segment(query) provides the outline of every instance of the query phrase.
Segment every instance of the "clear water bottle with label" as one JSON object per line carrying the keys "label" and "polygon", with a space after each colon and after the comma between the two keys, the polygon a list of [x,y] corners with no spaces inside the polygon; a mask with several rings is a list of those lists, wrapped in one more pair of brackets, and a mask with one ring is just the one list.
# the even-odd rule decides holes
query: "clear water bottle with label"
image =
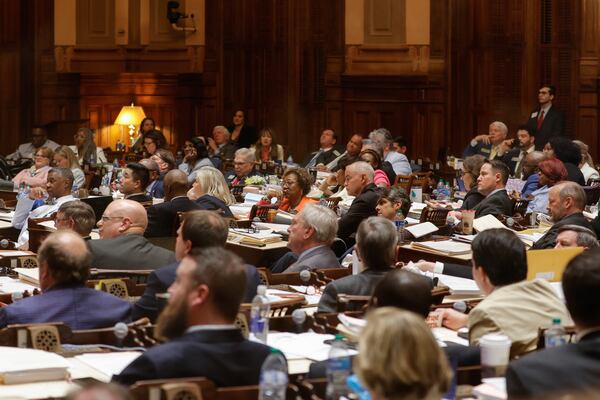
{"label": "clear water bottle with label", "polygon": [[561,324],[561,318],[553,318],[552,322],[552,326],[546,330],[544,334],[545,344],[545,348],[549,348],[554,347],[561,346],[567,343],[567,336],[565,330]]}
{"label": "clear water bottle with label", "polygon": [[348,391],[347,380],[352,372],[350,354],[341,334],[337,334],[331,346],[327,362],[327,376],[326,399],[329,400],[337,400],[348,396]]}
{"label": "clear water bottle with label", "polygon": [[259,400],[285,400],[288,381],[288,371],[286,359],[278,349],[271,349],[271,353],[265,360],[261,368],[259,387]]}
{"label": "clear water bottle with label", "polygon": [[270,305],[267,297],[266,296],[266,285],[259,285],[257,288],[257,294],[252,301],[250,321],[250,333],[255,339],[266,344],[269,327],[269,319]]}

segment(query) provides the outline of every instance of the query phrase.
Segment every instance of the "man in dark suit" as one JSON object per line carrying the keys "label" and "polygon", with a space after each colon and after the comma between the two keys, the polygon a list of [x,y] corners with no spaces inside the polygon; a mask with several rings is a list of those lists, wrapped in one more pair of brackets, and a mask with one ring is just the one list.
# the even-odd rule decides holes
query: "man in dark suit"
{"label": "man in dark suit", "polygon": [[151,198],[164,198],[165,195],[164,190],[164,182],[162,178],[161,179],[160,169],[156,161],[149,158],[146,158],[139,161],[139,163],[147,168],[149,172],[149,182],[145,189],[145,194]]}
{"label": "man in dark suit", "polygon": [[598,398],[600,391],[600,312],[600,298],[597,294],[600,290],[600,249],[596,248],[582,253],[569,262],[562,276],[562,286],[567,308],[575,324],[577,335],[577,342],[535,352],[510,363],[506,373],[507,392],[510,398],[543,398],[549,395],[553,398]]}
{"label": "man in dark suit", "polygon": [[[229,229],[227,221],[212,211],[196,210],[185,213],[184,218],[177,232],[177,237],[175,249],[175,256],[178,261],[152,271],[146,283],[146,288],[144,294],[133,306],[133,318],[136,320],[143,317],[148,317],[154,322],[162,309],[162,303],[157,299],[156,294],[165,293],[175,280],[177,267],[184,257],[194,251],[210,247],[225,247]],[[245,265],[247,279],[246,290],[242,301],[250,303],[256,294],[257,287],[260,283],[260,277],[255,267],[251,265]]]}
{"label": "man in dark suit", "polygon": [[380,191],[373,182],[374,176],[374,170],[367,162],[359,161],[348,166],[345,171],[346,187],[348,194],[352,196],[356,196],[347,213],[338,221],[338,237],[345,242],[347,247],[354,245],[354,236],[361,221],[371,216],[377,215],[376,207],[380,196]]}
{"label": "man in dark suit", "polygon": [[364,268],[361,273],[344,277],[328,283],[318,304],[318,312],[337,312],[337,298],[338,294],[357,295],[371,295],[375,287],[387,272],[391,271],[394,263],[397,240],[397,235],[395,227],[391,221],[381,217],[371,217],[360,223],[356,236],[356,250]]}
{"label": "man in dark suit", "polygon": [[463,152],[463,158],[478,154],[483,156],[487,159],[492,160],[501,157],[501,146],[507,137],[508,131],[507,125],[499,121],[494,121],[489,126],[488,134],[481,134],[472,139]]}
{"label": "man in dark suit", "polygon": [[230,186],[245,185],[246,179],[253,176],[260,175],[255,169],[255,153],[247,148],[240,148],[235,152],[234,163],[234,171],[229,171],[224,174],[226,180]]}
{"label": "man in dark suit", "polygon": [[310,154],[303,164],[308,168],[315,168],[318,164],[326,165],[333,161],[344,153],[344,148],[337,144],[337,134],[331,129],[324,129],[320,137],[320,149],[317,151]]}
{"label": "man in dark suit", "polygon": [[142,236],[148,224],[146,212],[142,205],[137,202],[129,200],[117,200],[111,202],[98,222],[99,232],[101,240],[93,240],[88,243],[93,257],[91,266],[95,268],[107,269],[144,270],[154,269],[166,265],[175,261],[175,257],[173,252],[154,245]]}
{"label": "man in dark suit", "polygon": [[144,234],[145,237],[155,237],[174,236],[179,224],[178,213],[199,209],[199,205],[187,198],[187,175],[181,170],[175,169],[170,171],[166,174],[164,179],[165,199],[163,203],[157,204],[152,206],[147,209],[148,225]]}
{"label": "man in dark suit", "polygon": [[38,253],[39,277],[42,294],[25,298],[8,306],[0,308],[0,328],[13,324],[25,324],[49,322],[63,322],[72,329],[89,329],[109,327],[118,322],[130,322],[131,307],[129,303],[110,294],[85,287],[85,282],[89,274],[89,267],[90,255],[84,240],[75,233],[70,231],[58,231],[48,236],[41,246]]}
{"label": "man in dark suit", "polygon": [[324,206],[313,204],[307,204],[299,214],[295,215],[288,230],[289,234],[288,246],[298,258],[292,264],[287,267],[284,272],[299,272],[303,270],[309,270],[341,267],[335,254],[330,247],[336,236],[337,230],[337,216],[333,211]]}
{"label": "man in dark suit", "polygon": [[538,98],[539,106],[533,110],[526,124],[531,130],[535,132],[535,150],[542,151],[546,143],[553,137],[564,135],[565,122],[563,113],[555,108],[552,103],[554,99],[556,90],[553,85],[543,85],[538,92]]}
{"label": "man in dark suit", "polygon": [[475,219],[487,215],[492,215],[496,216],[503,215],[509,216],[512,215],[512,203],[506,192],[505,187],[508,180],[509,172],[508,167],[502,162],[498,160],[493,160],[484,162],[481,168],[477,183],[478,192],[486,197],[474,207],[475,213]]}
{"label": "man in dark suit", "polygon": [[149,170],[141,164],[137,163],[129,163],[123,171],[120,181],[120,191],[124,194],[126,199],[143,203],[153,201],[150,196],[146,195],[145,190],[149,182]]}
{"label": "man in dark suit", "polygon": [[585,192],[578,183],[570,182],[563,182],[552,187],[548,195],[548,209],[554,223],[548,231],[533,245],[532,249],[541,249],[554,248],[556,243],[556,238],[560,227],[566,225],[575,225],[582,226],[589,229],[593,229],[591,225],[582,214],[586,204],[586,197]]}
{"label": "man in dark suit", "polygon": [[241,260],[232,253],[218,247],[211,247],[185,257],[177,270],[177,278],[170,287],[168,304],[159,317],[156,329],[157,336],[169,340],[164,344],[151,348],[125,368],[119,375],[113,376],[113,380],[122,384],[129,385],[141,380],[192,377],[202,376],[214,382],[218,386],[257,385],[262,364],[271,351],[266,345],[246,340],[234,323],[246,286],[246,274]]}

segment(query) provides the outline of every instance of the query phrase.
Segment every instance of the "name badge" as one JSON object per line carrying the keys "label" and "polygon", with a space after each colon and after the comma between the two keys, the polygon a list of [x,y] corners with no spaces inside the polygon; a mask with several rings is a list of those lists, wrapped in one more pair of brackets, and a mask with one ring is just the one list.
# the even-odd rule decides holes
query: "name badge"
{"label": "name badge", "polygon": [[483,153],[490,153],[491,151],[491,149],[486,148],[482,148],[479,150]]}
{"label": "name badge", "polygon": [[510,160],[514,162],[519,162],[520,160],[520,158],[518,157],[514,157]]}
{"label": "name badge", "polygon": [[538,112],[533,112],[530,117],[531,118],[536,118],[538,116]]}

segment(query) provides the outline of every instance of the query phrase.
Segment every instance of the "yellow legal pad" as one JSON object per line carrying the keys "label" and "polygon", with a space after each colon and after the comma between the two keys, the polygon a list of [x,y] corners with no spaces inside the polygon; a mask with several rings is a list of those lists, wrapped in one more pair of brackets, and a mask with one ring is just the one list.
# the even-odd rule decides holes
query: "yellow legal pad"
{"label": "yellow legal pad", "polygon": [[540,279],[544,279],[553,282],[561,282],[563,271],[570,260],[583,251],[583,247],[576,247],[574,248],[567,248],[532,250],[527,251],[527,257],[528,271],[527,280]]}

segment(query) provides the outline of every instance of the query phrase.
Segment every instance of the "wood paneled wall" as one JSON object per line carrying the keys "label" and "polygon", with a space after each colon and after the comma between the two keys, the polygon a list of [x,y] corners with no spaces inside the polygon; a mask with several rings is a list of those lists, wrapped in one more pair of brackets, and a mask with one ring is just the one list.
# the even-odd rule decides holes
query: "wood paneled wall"
{"label": "wood paneled wall", "polygon": [[[128,25],[122,47],[115,45],[115,62],[90,59],[86,54],[100,55],[96,49],[76,51],[74,61],[59,72],[54,46],[54,2],[50,0],[0,1],[0,125],[3,130],[0,153],[8,153],[27,138],[32,125],[64,120],[89,119],[90,126],[99,129],[98,141],[103,145],[110,144],[121,133],[111,126],[121,105],[134,101],[155,117],[174,145],[194,134],[209,134],[215,124],[229,124],[235,109],[245,109],[249,123],[259,127],[270,126],[277,132],[279,141],[297,158],[318,145],[319,132],[327,126],[341,133],[341,140],[383,126],[410,139],[410,155],[436,157],[441,148],[458,154],[474,134],[485,132],[490,121],[503,120],[513,132],[535,106],[538,86],[549,81],[558,87],[556,106],[566,112],[569,134],[590,144],[593,155],[598,157],[598,109],[600,42],[600,6],[596,0],[429,0],[430,30],[424,43],[393,47],[384,53],[385,44],[371,44],[369,49],[345,42],[346,0],[228,0],[203,2],[205,22],[203,35],[192,46],[179,40],[144,45],[152,37],[163,39],[172,32],[159,33],[163,0],[128,0]],[[157,36],[143,34],[131,21],[140,17],[141,7],[152,14]],[[352,61],[380,62],[381,70],[364,64],[353,70]],[[101,25],[98,30],[114,36],[110,26]],[[173,56],[165,63],[161,58],[169,50]],[[389,58],[399,62],[390,66]],[[419,5],[412,0],[400,2]],[[86,0],[77,3],[96,4]]]}

